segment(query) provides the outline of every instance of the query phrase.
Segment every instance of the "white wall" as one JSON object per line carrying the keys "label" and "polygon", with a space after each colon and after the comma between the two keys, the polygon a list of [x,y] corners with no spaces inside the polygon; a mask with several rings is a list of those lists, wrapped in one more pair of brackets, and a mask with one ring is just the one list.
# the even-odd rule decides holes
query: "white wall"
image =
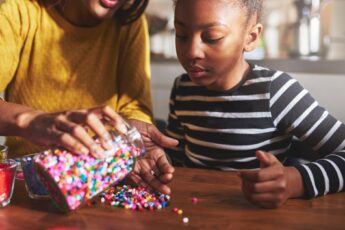
{"label": "white wall", "polygon": [[[345,123],[345,111],[344,107],[345,103],[345,92],[344,88],[345,84],[345,72],[343,75],[327,74],[315,74],[293,73],[289,73],[295,78],[310,92],[319,103],[322,106],[328,110],[333,115],[340,120]],[[172,62],[167,63],[163,62],[157,62],[151,64],[152,76],[152,91],[154,110],[154,114],[156,118],[167,120],[169,108],[168,107],[170,92],[175,77],[183,73],[183,69],[176,63]]]}
{"label": "white wall", "polygon": [[152,84],[152,95],[154,115],[156,119],[160,119],[167,120],[168,115],[169,111],[169,102],[170,92],[175,78],[184,72],[183,68],[179,64],[175,63],[170,63],[161,62],[157,63],[151,63],[152,79],[151,86]]}

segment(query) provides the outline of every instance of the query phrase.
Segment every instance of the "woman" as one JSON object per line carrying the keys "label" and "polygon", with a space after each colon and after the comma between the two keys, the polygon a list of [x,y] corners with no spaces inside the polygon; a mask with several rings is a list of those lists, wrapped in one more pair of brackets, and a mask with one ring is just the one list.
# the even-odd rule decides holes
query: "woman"
{"label": "woman", "polygon": [[[167,173],[170,180],[173,169],[167,162],[161,149],[155,143],[165,146],[174,145],[176,141],[163,136],[151,125],[152,119],[150,95],[150,82],[148,37],[146,20],[142,15],[148,0],[136,0],[129,3],[125,0],[6,0],[0,6],[0,57],[2,61],[0,65],[0,91],[5,91],[5,102],[0,100],[0,135],[17,136],[8,138],[7,143],[11,157],[40,151],[51,146],[60,146],[78,154],[92,154],[97,157],[102,157],[102,151],[109,148],[110,136],[105,126],[111,125],[120,131],[126,132],[120,115],[136,126],[142,132],[149,151],[150,162],[142,165],[142,170],[150,171],[153,166],[163,170],[163,176]],[[97,146],[92,137],[92,132],[101,139],[102,147]],[[153,176],[149,173],[144,173],[149,181]]]}

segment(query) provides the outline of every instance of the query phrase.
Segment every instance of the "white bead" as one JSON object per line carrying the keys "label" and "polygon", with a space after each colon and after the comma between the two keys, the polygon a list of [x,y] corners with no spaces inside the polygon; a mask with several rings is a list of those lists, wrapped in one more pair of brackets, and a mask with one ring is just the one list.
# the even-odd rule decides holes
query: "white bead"
{"label": "white bead", "polygon": [[188,217],[184,217],[183,219],[183,223],[188,223],[189,222],[189,218]]}

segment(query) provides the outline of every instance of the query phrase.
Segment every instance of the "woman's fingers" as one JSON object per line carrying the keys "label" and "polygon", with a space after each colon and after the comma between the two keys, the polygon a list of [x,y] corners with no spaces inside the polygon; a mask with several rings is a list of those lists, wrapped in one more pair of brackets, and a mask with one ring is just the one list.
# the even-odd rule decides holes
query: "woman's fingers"
{"label": "woman's fingers", "polygon": [[[64,132],[62,133],[67,133],[72,137],[70,138],[65,138],[61,140],[61,144],[70,150],[75,152],[76,153],[80,153],[85,154],[90,153],[94,156],[98,158],[102,158],[104,157],[103,153],[103,149],[97,144],[96,143],[94,139],[90,137],[87,131],[82,125],[69,121],[66,116],[65,116],[61,114],[56,117],[55,122],[55,126],[57,130]],[[71,145],[78,145],[78,149],[71,147]],[[83,147],[79,146],[79,145],[83,145]],[[74,143],[71,142],[76,142]]]}
{"label": "woman's fingers", "polygon": [[[73,110],[64,112],[52,113],[46,113],[40,112],[38,115],[34,114],[29,116],[23,128],[23,132],[25,137],[34,143],[47,146],[58,146],[63,147],[75,153],[84,154],[90,153],[96,157],[103,157],[104,150],[110,150],[113,144],[111,136],[106,126],[111,125],[119,132],[126,133],[127,129],[126,122],[113,109],[108,106],[101,106],[89,109]],[[91,132],[97,136],[98,140],[95,140],[90,132]]]}
{"label": "woman's fingers", "polygon": [[106,124],[111,124],[113,128],[122,133],[127,133],[127,127],[125,122],[119,114],[118,114],[112,109],[108,106],[102,106],[100,107],[94,108],[86,110],[82,110],[70,112],[67,114],[68,119],[76,123],[85,125],[88,127],[98,136],[102,146],[105,149],[111,149],[112,145],[111,135],[106,128]]}
{"label": "woman's fingers", "polygon": [[101,118],[105,120],[105,122],[109,123],[117,130],[122,133],[126,133],[128,130],[126,123],[123,118],[110,107],[108,106],[104,106],[93,109],[91,109],[100,114],[103,116]]}

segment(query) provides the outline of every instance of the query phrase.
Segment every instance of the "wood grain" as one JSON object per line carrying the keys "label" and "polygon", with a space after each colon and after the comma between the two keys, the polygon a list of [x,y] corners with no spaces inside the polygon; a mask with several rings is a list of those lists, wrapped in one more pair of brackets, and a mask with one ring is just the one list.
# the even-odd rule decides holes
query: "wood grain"
{"label": "wood grain", "polygon": [[[261,209],[247,202],[242,195],[240,188],[240,182],[235,173],[195,169],[177,168],[172,185],[171,205],[162,210],[140,212],[111,207],[98,202],[90,207],[82,207],[68,215],[60,213],[49,200],[31,200],[26,193],[23,181],[16,181],[15,191],[10,205],[0,210],[0,229],[4,230],[11,229],[65,229],[69,230],[84,229],[192,229],[253,229],[257,230],[264,229],[301,229],[305,230],[312,229],[344,229],[345,223],[345,194],[341,193],[309,200],[298,199],[290,200],[281,208],[273,210]],[[171,210],[175,207],[183,209],[183,215],[177,215]],[[195,196],[200,200],[197,204],[192,204],[191,199]],[[183,224],[182,217],[189,217],[189,224]]]}

